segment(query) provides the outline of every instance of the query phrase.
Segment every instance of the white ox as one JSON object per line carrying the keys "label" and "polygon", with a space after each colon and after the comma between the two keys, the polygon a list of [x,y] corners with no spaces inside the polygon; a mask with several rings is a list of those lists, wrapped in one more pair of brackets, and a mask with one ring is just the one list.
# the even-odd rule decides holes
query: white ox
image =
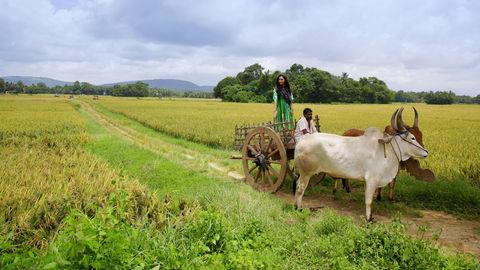
{"label": "white ox", "polygon": [[355,137],[348,137],[331,134],[322,133],[306,134],[296,146],[295,153],[295,163],[296,169],[299,174],[295,195],[296,207],[301,208],[303,195],[311,176],[323,172],[335,178],[339,178],[363,180],[366,182],[365,193],[366,215],[367,220],[372,220],[371,205],[376,188],[383,187],[392,181],[398,173],[400,160],[404,161],[412,157],[425,158],[429,152],[417,142],[415,137],[402,126],[398,119],[401,115],[402,109],[397,116],[398,109],[392,116],[391,125],[397,131],[394,136],[383,134],[378,128],[368,128],[363,136]]}

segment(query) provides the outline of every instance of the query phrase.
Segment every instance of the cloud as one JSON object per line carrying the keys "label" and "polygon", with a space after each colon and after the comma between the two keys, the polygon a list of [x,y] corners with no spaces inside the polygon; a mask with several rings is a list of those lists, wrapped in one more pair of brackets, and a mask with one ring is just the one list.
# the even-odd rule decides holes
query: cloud
{"label": "cloud", "polygon": [[343,1],[217,1],[93,0],[61,1],[5,0],[0,11],[0,75],[31,75],[46,76],[67,80],[79,80],[100,83],[122,80],[171,77],[190,80],[200,84],[214,84],[224,76],[236,74],[248,65],[257,62],[272,70],[284,70],[294,63],[321,68],[336,74],[347,71],[352,77],[377,76],[394,89],[417,90],[452,90],[458,93],[475,95],[480,93],[480,81],[475,74],[480,74],[480,16],[480,4],[475,1],[363,1],[359,2]]}

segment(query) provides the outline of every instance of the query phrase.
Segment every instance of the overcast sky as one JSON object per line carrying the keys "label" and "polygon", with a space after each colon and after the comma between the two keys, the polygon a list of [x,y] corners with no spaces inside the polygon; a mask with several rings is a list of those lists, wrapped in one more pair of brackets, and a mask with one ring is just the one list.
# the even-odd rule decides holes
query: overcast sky
{"label": "overcast sky", "polygon": [[97,84],[117,81],[160,78],[186,79],[201,85],[214,85],[225,76],[234,75],[249,65],[258,62],[267,69],[283,71],[294,63],[326,70],[336,75],[346,72],[353,78],[375,76],[383,80],[394,90],[451,90],[459,94],[480,95],[480,1],[298,1],[237,1],[83,0],[0,0],[0,76],[15,75],[43,76],[68,81],[86,81]]}

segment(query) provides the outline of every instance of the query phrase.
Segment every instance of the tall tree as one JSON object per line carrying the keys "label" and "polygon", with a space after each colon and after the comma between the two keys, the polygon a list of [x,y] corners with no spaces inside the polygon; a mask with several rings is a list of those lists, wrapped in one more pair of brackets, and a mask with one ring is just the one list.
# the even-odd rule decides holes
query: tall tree
{"label": "tall tree", "polygon": [[268,69],[267,72],[265,72],[261,75],[259,79],[256,93],[265,97],[267,99],[271,92],[273,87],[272,88],[273,83],[271,79],[270,72]]}
{"label": "tall tree", "polygon": [[223,90],[225,87],[237,84],[239,84],[239,82],[236,77],[227,76],[227,77],[221,80],[214,88],[214,96],[217,98],[224,98],[224,90]]}
{"label": "tall tree", "polygon": [[17,91],[19,93],[23,93],[25,89],[25,85],[24,84],[22,81],[17,81],[15,85],[15,91]]}
{"label": "tall tree", "polygon": [[480,104],[480,94],[478,95],[477,96],[472,98],[472,103],[476,104]]}
{"label": "tall tree", "polygon": [[72,90],[73,94],[80,94],[81,92],[81,86],[79,81],[75,81],[73,85]]}
{"label": "tall tree", "polygon": [[83,94],[90,95],[95,93],[95,89],[93,85],[87,82],[81,82],[80,87],[80,92]]}
{"label": "tall tree", "polygon": [[292,78],[293,80],[293,77],[301,75],[304,71],[304,67],[300,64],[293,63],[290,68],[286,70],[286,74],[287,76]]}
{"label": "tall tree", "polygon": [[42,93],[47,93],[49,89],[49,88],[45,83],[41,82],[40,82],[38,83],[37,84],[37,92]]}
{"label": "tall tree", "polygon": [[263,69],[264,69],[260,64],[256,63],[254,64],[249,66],[244,69],[244,71],[237,74],[237,78],[239,82],[243,85],[247,85],[248,84],[252,81],[254,80],[258,80],[263,73]]}
{"label": "tall tree", "polygon": [[6,86],[5,82],[3,78],[0,78],[0,92],[4,92],[6,90]]}

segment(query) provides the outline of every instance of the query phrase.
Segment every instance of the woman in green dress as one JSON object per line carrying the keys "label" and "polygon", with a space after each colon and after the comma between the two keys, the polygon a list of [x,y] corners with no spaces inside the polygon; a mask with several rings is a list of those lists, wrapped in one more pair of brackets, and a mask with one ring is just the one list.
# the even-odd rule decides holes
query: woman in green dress
{"label": "woman in green dress", "polygon": [[[288,122],[285,127],[288,129],[294,129],[293,116],[293,110],[292,106],[293,96],[289,84],[288,80],[286,76],[281,74],[277,77],[273,93],[274,109],[273,114],[274,112],[274,122]],[[280,129],[276,125],[276,130]]]}

